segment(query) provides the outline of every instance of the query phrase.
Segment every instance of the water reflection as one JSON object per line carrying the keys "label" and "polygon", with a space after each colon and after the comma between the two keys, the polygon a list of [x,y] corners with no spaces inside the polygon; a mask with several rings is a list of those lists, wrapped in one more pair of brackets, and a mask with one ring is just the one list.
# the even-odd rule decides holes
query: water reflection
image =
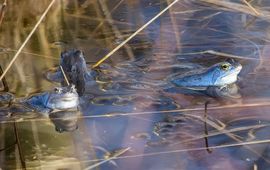
{"label": "water reflection", "polygon": [[78,111],[70,111],[66,110],[68,111],[62,111],[54,112],[49,114],[49,117],[51,121],[54,125],[55,126],[55,130],[60,133],[65,132],[70,132],[74,131],[78,129],[78,123],[77,125],[78,120],[78,116],[79,117],[81,113]]}
{"label": "water reflection", "polygon": [[230,84],[226,86],[220,87],[208,87],[206,91],[206,94],[212,97],[228,100],[237,99],[241,98],[241,94],[240,94],[238,85],[234,83],[235,84]]}
{"label": "water reflection", "polygon": [[[203,119],[200,118],[190,114],[185,114],[181,115],[172,115],[167,117],[162,121],[157,122],[154,127],[153,132],[158,138],[154,140],[148,140],[147,145],[149,147],[162,147],[167,146],[170,148],[174,148],[178,146],[177,148],[187,147],[188,148],[198,148],[204,144],[203,139],[205,135],[203,135]],[[220,124],[220,121],[215,120],[215,125],[210,125],[214,128],[210,128],[208,135],[210,146],[220,146],[232,143],[246,141],[258,141],[266,139],[267,137],[263,135],[269,131],[269,121],[263,120],[259,118],[250,118],[240,119],[236,118],[231,120],[230,122],[222,122],[225,124]],[[210,154],[205,157],[201,156],[204,155],[201,151],[195,153],[191,152],[189,154],[193,159],[202,163],[203,167],[214,167],[219,164],[220,165],[226,154],[229,158],[224,158],[227,160],[233,160],[232,164],[236,166],[237,164],[242,167],[253,167],[254,163],[260,162],[264,162],[262,167],[266,166],[269,162],[269,153],[268,144],[255,144],[253,145],[244,145],[236,148],[232,147],[225,148],[224,151],[214,149],[211,154]],[[221,151],[224,154],[223,158],[216,159],[216,164],[212,164],[211,161],[216,156],[220,154]],[[212,120],[210,117],[210,123]]]}

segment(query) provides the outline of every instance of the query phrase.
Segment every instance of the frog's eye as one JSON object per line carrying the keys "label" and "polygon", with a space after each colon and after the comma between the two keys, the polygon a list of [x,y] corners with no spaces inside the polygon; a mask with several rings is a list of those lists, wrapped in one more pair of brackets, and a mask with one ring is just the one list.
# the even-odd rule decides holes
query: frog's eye
{"label": "frog's eye", "polygon": [[54,89],[55,92],[59,94],[60,93],[62,92],[62,89],[57,87]]}
{"label": "frog's eye", "polygon": [[221,64],[221,69],[227,71],[229,69],[230,65],[226,63],[227,64]]}

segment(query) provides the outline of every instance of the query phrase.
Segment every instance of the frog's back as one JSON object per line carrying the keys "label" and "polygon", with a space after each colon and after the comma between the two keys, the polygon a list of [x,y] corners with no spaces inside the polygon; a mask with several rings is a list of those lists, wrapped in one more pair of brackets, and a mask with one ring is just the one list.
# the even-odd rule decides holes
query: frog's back
{"label": "frog's back", "polygon": [[46,103],[48,99],[49,95],[49,93],[47,92],[43,93],[42,93],[34,95],[26,99],[25,99],[24,103],[29,107],[36,111],[36,112],[45,113],[49,113],[51,110],[51,108],[46,107],[47,103]]}
{"label": "frog's back", "polygon": [[177,86],[182,87],[206,87],[212,85],[211,81],[212,82],[210,73],[207,72],[207,69],[201,69],[201,68],[197,70],[193,70],[183,74],[181,73],[176,74],[172,76],[168,79],[168,81]]}

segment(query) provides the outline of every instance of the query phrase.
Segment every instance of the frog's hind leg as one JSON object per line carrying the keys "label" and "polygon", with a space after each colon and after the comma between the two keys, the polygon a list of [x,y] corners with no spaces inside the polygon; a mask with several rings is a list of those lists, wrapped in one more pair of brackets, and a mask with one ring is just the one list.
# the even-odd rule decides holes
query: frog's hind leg
{"label": "frog's hind leg", "polygon": [[42,104],[41,99],[42,101],[41,96],[34,96],[26,101],[27,105],[31,107],[35,112],[42,114],[42,115],[47,117],[49,112],[53,111],[52,110],[46,107],[44,107],[43,102]]}

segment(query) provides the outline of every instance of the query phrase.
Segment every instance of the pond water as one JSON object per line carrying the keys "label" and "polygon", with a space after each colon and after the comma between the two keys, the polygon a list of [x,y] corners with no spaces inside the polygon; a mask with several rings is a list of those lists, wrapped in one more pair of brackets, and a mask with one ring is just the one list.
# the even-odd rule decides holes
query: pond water
{"label": "pond water", "polygon": [[[79,111],[63,111],[51,113],[46,115],[19,107],[11,114],[4,109],[10,104],[2,102],[0,112],[0,169],[143,169],[157,170],[185,169],[199,170],[208,169],[270,169],[270,147],[268,138],[270,131],[270,93],[269,46],[270,39],[269,26],[270,15],[268,11],[270,4],[268,0],[251,1],[251,4],[260,12],[259,16],[244,3],[239,1],[211,0],[190,1],[180,0],[167,11],[117,51],[97,69],[98,75],[95,80],[87,82],[84,95],[80,97]],[[5,77],[8,90],[1,84],[2,95],[7,91],[16,98],[26,98],[37,93],[49,91],[61,83],[49,81],[46,75],[58,67],[60,60],[60,53],[65,50],[76,49],[83,50],[88,69],[94,64],[174,1],[170,0],[115,0],[111,1],[99,0],[84,0],[72,1],[56,0],[43,21],[30,39]],[[166,79],[175,74],[185,74],[190,71],[207,68],[214,64],[233,58],[243,66],[233,92],[237,94],[238,98],[216,98],[201,94],[174,89],[166,91],[163,87],[170,87]],[[5,69],[44,11],[51,1],[16,0],[8,2],[3,20],[0,26],[0,66]],[[205,102],[210,102],[207,106],[207,120],[205,116]]]}

